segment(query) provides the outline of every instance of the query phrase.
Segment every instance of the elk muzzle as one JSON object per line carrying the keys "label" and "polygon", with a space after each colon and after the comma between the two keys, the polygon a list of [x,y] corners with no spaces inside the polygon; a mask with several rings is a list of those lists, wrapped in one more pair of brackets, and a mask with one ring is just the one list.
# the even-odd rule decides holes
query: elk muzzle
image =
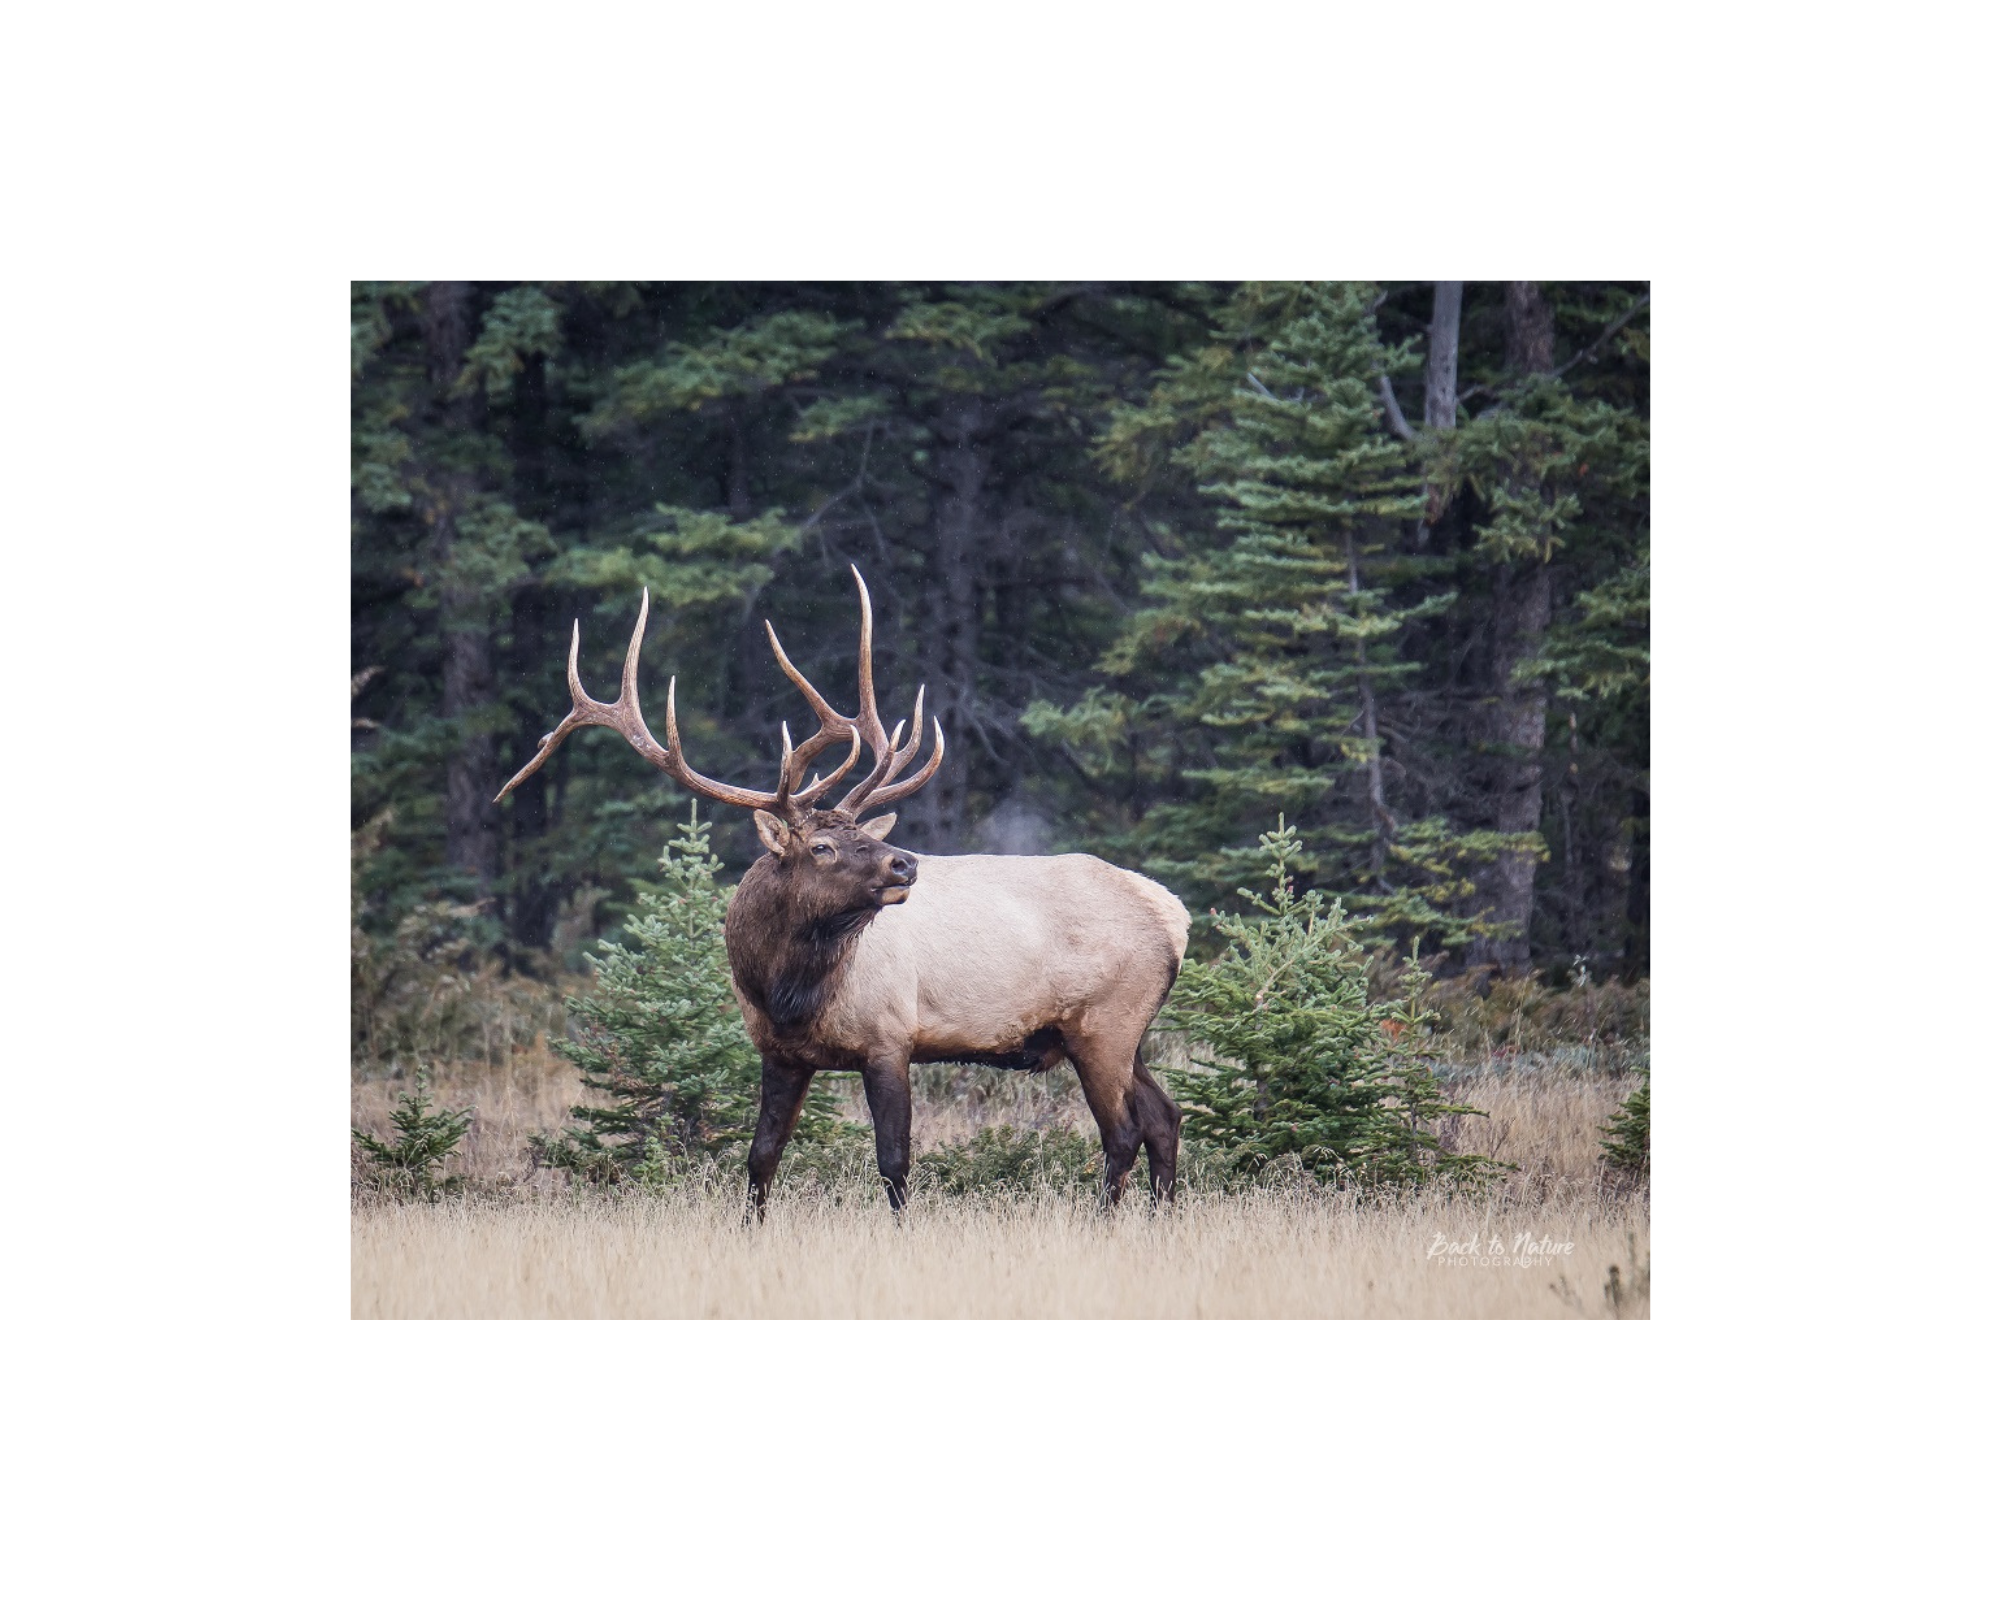
{"label": "elk muzzle", "polygon": [[887,881],[878,893],[879,903],[884,906],[904,903],[917,878],[917,862],[913,857],[901,852],[895,852],[890,855],[886,868]]}

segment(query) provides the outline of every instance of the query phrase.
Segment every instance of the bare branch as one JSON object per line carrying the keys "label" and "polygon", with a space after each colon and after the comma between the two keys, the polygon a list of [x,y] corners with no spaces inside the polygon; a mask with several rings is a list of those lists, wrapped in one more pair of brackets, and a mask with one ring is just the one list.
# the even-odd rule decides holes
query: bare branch
{"label": "bare branch", "polygon": [[[1615,335],[1625,327],[1650,301],[1650,290],[1647,290],[1623,313],[1606,327],[1591,344],[1553,372],[1552,376],[1560,378],[1580,364],[1595,358]],[[1498,394],[1507,386],[1482,384],[1474,386],[1458,395],[1462,405],[1477,396]]]}
{"label": "bare branch", "polygon": [[1400,407],[1387,373],[1377,375],[1378,392],[1384,406],[1389,428],[1394,436],[1406,442],[1414,441],[1415,436]]}
{"label": "bare branch", "polygon": [[1604,330],[1592,344],[1558,369],[1555,375],[1561,377],[1582,362],[1593,359],[1613,337],[1627,325],[1639,311],[1650,303],[1650,289],[1641,294],[1638,300]]}

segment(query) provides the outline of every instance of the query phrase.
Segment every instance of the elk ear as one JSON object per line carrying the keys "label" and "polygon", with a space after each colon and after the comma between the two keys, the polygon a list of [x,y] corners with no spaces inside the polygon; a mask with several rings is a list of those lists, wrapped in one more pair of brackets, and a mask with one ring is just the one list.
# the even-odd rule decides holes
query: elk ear
{"label": "elk ear", "polygon": [[772,854],[783,854],[789,830],[784,821],[769,812],[755,811],[753,815],[754,824],[761,840]]}
{"label": "elk ear", "polygon": [[897,820],[897,813],[888,813],[859,824],[859,830],[878,842],[885,840]]}

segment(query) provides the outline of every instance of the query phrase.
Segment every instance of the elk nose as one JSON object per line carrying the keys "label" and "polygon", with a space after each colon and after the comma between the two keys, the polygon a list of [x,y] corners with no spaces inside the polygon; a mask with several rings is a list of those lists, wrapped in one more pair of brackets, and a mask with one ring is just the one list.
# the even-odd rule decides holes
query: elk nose
{"label": "elk nose", "polygon": [[906,886],[914,882],[917,874],[917,863],[911,856],[899,854],[891,857],[889,865],[889,874],[893,883]]}

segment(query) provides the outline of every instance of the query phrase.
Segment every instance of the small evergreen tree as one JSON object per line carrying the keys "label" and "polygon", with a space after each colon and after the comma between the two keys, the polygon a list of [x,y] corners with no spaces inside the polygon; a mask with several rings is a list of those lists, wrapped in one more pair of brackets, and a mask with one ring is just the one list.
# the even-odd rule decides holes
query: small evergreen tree
{"label": "small evergreen tree", "polygon": [[1239,889],[1256,913],[1218,915],[1214,925],[1227,947],[1214,963],[1188,965],[1179,978],[1167,1024],[1187,1031],[1193,1066],[1167,1075],[1187,1114],[1183,1132],[1219,1155],[1225,1168],[1251,1177],[1281,1158],[1293,1158],[1318,1179],[1375,1186],[1420,1183],[1447,1174],[1476,1177],[1492,1168],[1485,1158],[1445,1152],[1430,1124],[1449,1114],[1478,1114],[1474,1108],[1448,1103],[1416,1048],[1427,1018],[1416,998],[1421,978],[1414,970],[1399,1002],[1370,999],[1365,927],[1319,891],[1298,894],[1292,873],[1304,850],[1298,834],[1281,816],[1278,829],[1259,838],[1271,886],[1265,896]]}
{"label": "small evergreen tree", "polygon": [[1613,1172],[1636,1178],[1645,1178],[1650,1172],[1650,1070],[1642,1070],[1640,1084],[1626,1099],[1601,1131],[1605,1136],[1600,1142],[1606,1164]]}
{"label": "small evergreen tree", "polygon": [[[604,955],[588,958],[596,976],[595,990],[567,1002],[577,1038],[556,1043],[556,1050],[577,1065],[587,1087],[609,1098],[612,1105],[572,1107],[575,1127],[531,1142],[535,1157],[548,1165],[599,1181],[662,1176],[680,1161],[727,1152],[748,1142],[754,1128],[760,1094],[761,1058],[746,1034],[731,988],[722,923],[733,889],[716,881],[723,864],[709,849],[709,830],[691,803],[689,817],[661,855],[662,885],[638,893],[639,915],[626,925],[626,944],[603,943]],[[793,1139],[810,1142],[827,1137],[837,1119],[825,1090],[812,1091]]]}
{"label": "small evergreen tree", "polygon": [[417,1070],[414,1092],[401,1095],[390,1118],[398,1136],[394,1144],[376,1140],[358,1128],[351,1129],[354,1140],[376,1171],[373,1175],[378,1186],[400,1199],[418,1195],[432,1203],[461,1185],[459,1176],[443,1177],[440,1168],[455,1152],[472,1119],[472,1108],[433,1110],[427,1071]]}

